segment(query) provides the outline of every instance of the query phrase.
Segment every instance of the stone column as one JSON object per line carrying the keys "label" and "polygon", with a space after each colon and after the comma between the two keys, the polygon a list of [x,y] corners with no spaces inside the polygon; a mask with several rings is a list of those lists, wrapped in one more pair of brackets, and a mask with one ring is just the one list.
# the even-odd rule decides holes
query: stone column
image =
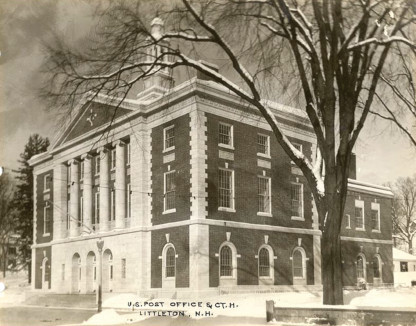
{"label": "stone column", "polygon": [[94,182],[92,172],[92,156],[88,154],[84,154],[81,158],[84,160],[83,197],[83,216],[84,218],[82,230],[82,234],[88,234],[92,232],[92,209],[93,199],[92,195],[93,183]]}
{"label": "stone column", "polygon": [[70,217],[70,237],[78,236],[78,230],[79,208],[79,162],[73,159],[68,162],[70,166],[71,171],[70,190],[70,213],[69,211]]}
{"label": "stone column", "polygon": [[115,183],[115,228],[120,229],[125,227],[126,209],[126,169],[125,154],[126,144],[122,141],[119,140],[114,143],[116,150],[116,160]]}
{"label": "stone column", "polygon": [[67,211],[67,168],[66,164],[59,164],[59,163],[54,166],[53,173],[53,239],[56,240],[64,238],[66,233]]}
{"label": "stone column", "polygon": [[99,231],[105,231],[109,230],[109,208],[110,210],[109,203],[110,199],[109,178],[109,151],[106,147],[102,147],[98,150],[100,157],[100,203],[99,201],[100,209],[100,220]]}

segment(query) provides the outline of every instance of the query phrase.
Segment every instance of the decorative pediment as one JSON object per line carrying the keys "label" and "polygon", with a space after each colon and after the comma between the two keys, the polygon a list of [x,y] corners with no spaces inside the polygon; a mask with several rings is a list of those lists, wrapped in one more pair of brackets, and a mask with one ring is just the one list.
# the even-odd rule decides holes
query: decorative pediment
{"label": "decorative pediment", "polygon": [[69,124],[59,135],[56,142],[53,147],[57,147],[78,137],[88,133],[105,125],[110,122],[115,120],[131,112],[131,110],[97,102],[87,102],[79,108],[78,112]]}

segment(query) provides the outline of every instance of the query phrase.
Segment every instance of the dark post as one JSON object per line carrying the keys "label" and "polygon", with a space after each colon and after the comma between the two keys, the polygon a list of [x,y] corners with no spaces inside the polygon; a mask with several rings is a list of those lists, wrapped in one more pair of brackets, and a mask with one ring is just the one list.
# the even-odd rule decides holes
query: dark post
{"label": "dark post", "polygon": [[104,242],[101,238],[97,241],[97,245],[99,256],[99,278],[97,294],[97,302],[98,308],[97,306],[97,311],[100,312],[102,311],[102,251],[104,243]]}
{"label": "dark post", "polygon": [[274,316],[274,301],[272,300],[267,300],[266,303],[266,321],[269,322],[273,320]]}

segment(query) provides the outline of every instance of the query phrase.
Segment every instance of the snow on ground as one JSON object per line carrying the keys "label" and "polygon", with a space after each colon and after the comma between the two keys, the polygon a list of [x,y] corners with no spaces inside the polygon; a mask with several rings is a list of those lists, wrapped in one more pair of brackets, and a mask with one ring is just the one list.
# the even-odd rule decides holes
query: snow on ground
{"label": "snow on ground", "polygon": [[[99,324],[106,325],[125,324],[134,323],[160,314],[164,311],[171,311],[171,317],[179,311],[184,311],[185,315],[195,319],[206,318],[205,311],[211,312],[211,317],[238,317],[265,318],[266,300],[274,300],[276,306],[317,307],[322,307],[322,292],[282,292],[280,293],[264,293],[234,294],[217,296],[204,299],[195,300],[197,307],[190,307],[191,300],[177,299],[150,299],[142,298],[129,294],[118,295],[108,299],[102,305],[108,309],[86,321],[84,325],[95,325]],[[390,289],[375,289],[364,291],[344,291],[344,309],[353,309],[359,307],[382,307],[412,309],[416,309],[416,288],[392,288]],[[131,313],[120,314],[114,309],[131,309]],[[139,306],[134,308],[127,306],[130,301],[133,306],[136,302]],[[204,312],[198,315],[197,311]]]}
{"label": "snow on ground", "polygon": [[[25,292],[29,290],[30,286],[28,283],[28,278],[27,273],[22,271],[23,272],[7,272],[6,278],[0,277],[0,283],[3,283],[4,286],[5,287],[3,291],[0,291],[0,307],[4,307],[6,306],[19,304],[25,300]],[[0,288],[3,288],[3,286],[0,285]]]}

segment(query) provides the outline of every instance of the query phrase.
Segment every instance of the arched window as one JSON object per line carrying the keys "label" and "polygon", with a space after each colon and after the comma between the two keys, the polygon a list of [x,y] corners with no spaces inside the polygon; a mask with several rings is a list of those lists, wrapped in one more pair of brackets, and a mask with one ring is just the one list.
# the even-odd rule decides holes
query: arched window
{"label": "arched window", "polygon": [[270,277],[270,255],[269,250],[263,247],[263,248],[260,249],[258,258],[259,260],[259,276],[262,277]]}
{"label": "arched window", "polygon": [[373,259],[373,277],[376,278],[381,278],[381,259],[379,255],[375,255]]}
{"label": "arched window", "polygon": [[225,277],[229,276],[229,277],[233,276],[232,271],[232,266],[233,268],[232,261],[232,251],[230,247],[226,245],[221,248],[220,255],[220,275],[221,277],[225,276]]}
{"label": "arched window", "polygon": [[176,257],[175,251],[173,247],[169,247],[166,252],[166,256],[165,275],[167,277],[175,277],[175,273]]}
{"label": "arched window", "polygon": [[356,262],[357,278],[358,279],[365,279],[365,259],[363,255],[359,255],[357,258]]}
{"label": "arched window", "polygon": [[292,259],[293,269],[293,277],[296,278],[303,278],[305,277],[304,272],[304,261],[303,252],[299,249],[295,249],[293,253]]}

